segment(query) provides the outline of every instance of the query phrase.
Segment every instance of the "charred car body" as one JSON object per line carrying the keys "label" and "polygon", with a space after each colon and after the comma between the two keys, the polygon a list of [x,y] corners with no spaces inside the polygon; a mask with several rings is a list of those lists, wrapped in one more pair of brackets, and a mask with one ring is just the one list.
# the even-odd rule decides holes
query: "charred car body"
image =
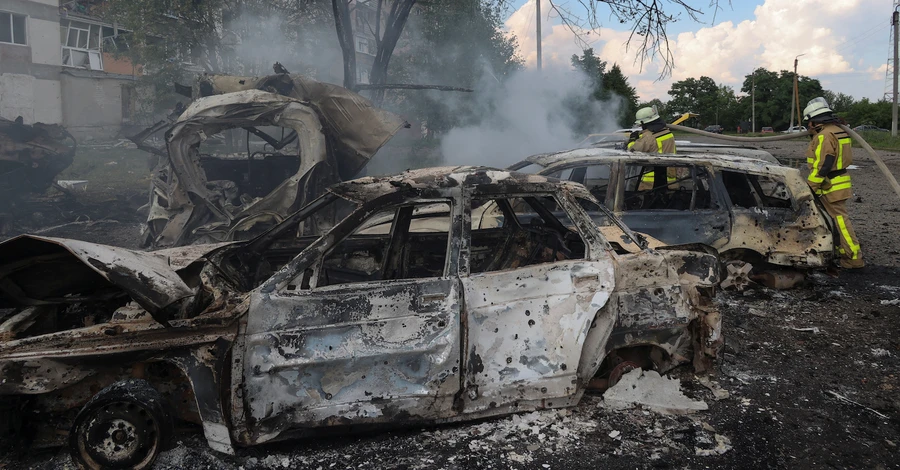
{"label": "charred car body", "polygon": [[[759,160],[730,156],[705,155],[685,157],[635,153],[606,149],[579,149],[559,153],[536,155],[514,165],[510,169],[551,176],[582,183],[629,227],[669,244],[699,243],[714,247],[724,259],[802,268],[826,268],[833,257],[834,241],[831,221],[820,208],[799,170]],[[605,220],[605,213],[595,212],[593,216],[599,220]]]}
{"label": "charred car body", "polygon": [[[210,447],[222,451],[337,426],[454,421],[577,404],[592,377],[621,373],[623,363],[648,362],[663,370],[691,361],[697,370],[707,369],[721,345],[720,317],[709,297],[718,280],[715,255],[682,249],[649,250],[611,214],[603,232],[584,210],[603,210],[581,185],[499,170],[460,167],[410,171],[394,177],[364,178],[334,185],[323,195],[256,239],[214,247],[200,245],[143,253],[70,240],[22,236],[0,245],[0,335],[0,396],[12,409],[37,414],[32,423],[55,416],[57,427],[67,431],[74,458],[90,467],[150,465],[172,427],[172,417],[201,423]],[[322,212],[346,215],[322,236],[306,235],[307,222]]]}
{"label": "charred car body", "polygon": [[0,117],[0,229],[2,229],[3,213],[14,213],[16,204],[21,201],[26,194],[42,193],[54,184],[57,175],[72,164],[76,149],[76,141],[61,125],[37,123],[30,125],[24,124],[21,118],[13,121]]}
{"label": "charred car body", "polygon": [[[156,248],[247,239],[276,224],[323,192],[329,185],[354,177],[381,146],[406,124],[396,115],[376,108],[362,96],[337,86],[308,79],[299,75],[278,74],[264,77],[203,76],[195,87],[196,100],[181,113],[177,112],[174,124],[163,121],[132,138],[142,148],[156,154],[144,244]],[[242,134],[247,151],[208,151],[214,135],[236,130]],[[165,129],[166,150],[146,144],[148,136]]]}

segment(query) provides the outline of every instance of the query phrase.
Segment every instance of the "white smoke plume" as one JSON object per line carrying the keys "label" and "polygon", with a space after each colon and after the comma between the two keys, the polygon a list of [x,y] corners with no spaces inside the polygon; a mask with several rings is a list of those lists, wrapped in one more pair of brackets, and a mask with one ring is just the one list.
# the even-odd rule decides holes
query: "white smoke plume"
{"label": "white smoke plume", "polygon": [[573,148],[586,137],[582,128],[592,133],[611,131],[619,127],[614,120],[619,106],[618,100],[610,102],[597,102],[589,99],[592,91],[590,82],[582,72],[572,70],[546,69],[542,71],[526,70],[515,73],[501,84],[488,73],[476,92],[481,109],[481,122],[475,125],[452,129],[442,137],[441,151],[446,164],[485,165],[504,168],[530,155]]}

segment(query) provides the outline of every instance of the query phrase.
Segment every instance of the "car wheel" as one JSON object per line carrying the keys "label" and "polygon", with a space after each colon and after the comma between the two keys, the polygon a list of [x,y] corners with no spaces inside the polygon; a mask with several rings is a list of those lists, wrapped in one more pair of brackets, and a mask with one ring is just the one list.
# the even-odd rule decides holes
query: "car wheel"
{"label": "car wheel", "polygon": [[114,384],[102,390],[89,401],[76,416],[69,438],[69,444],[73,459],[83,467],[90,469],[123,468],[144,469],[150,467],[159,453],[167,444],[173,432],[173,422],[161,395],[145,380],[128,380]]}

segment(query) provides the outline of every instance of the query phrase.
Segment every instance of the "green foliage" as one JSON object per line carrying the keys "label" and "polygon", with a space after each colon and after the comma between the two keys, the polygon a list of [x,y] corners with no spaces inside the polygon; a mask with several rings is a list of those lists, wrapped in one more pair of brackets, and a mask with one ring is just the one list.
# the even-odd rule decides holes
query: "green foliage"
{"label": "green foliage", "polygon": [[695,113],[701,116],[697,119],[689,120],[694,126],[703,127],[717,123],[729,130],[735,130],[741,120],[741,112],[740,103],[731,87],[719,85],[710,77],[702,76],[698,79],[691,78],[673,83],[668,93],[672,98],[667,104],[667,118],[672,119],[685,113]]}
{"label": "green foliage", "polygon": [[[859,133],[866,141],[870,146],[876,149],[887,150],[900,150],[900,137],[892,137],[890,132],[876,131],[864,131]],[[853,147],[861,147],[860,143],[854,138],[853,143]]]}
{"label": "green foliage", "polygon": [[868,125],[874,125],[886,129],[890,129],[892,118],[892,103],[885,100],[880,100],[876,102],[871,102],[867,97],[846,107],[846,111],[837,112],[837,115],[843,119],[851,126]]}
{"label": "green foliage", "polygon": [[[416,15],[411,16],[390,65],[391,82],[440,85],[477,89],[498,85],[515,71],[522,68],[522,61],[516,54],[516,40],[503,33],[503,11],[495,2],[483,0],[460,0],[452,2],[420,2]],[[399,112],[411,120],[426,120],[430,130],[440,132],[476,122],[481,116],[477,114],[478,104],[474,93],[431,91],[405,91],[391,93],[384,105]]]}
{"label": "green foliage", "polygon": [[[590,100],[607,103],[620,99],[616,119],[620,127],[630,127],[634,120],[634,116],[638,108],[637,94],[635,88],[630,85],[627,78],[616,63],[607,71],[607,62],[601,60],[594,53],[593,49],[589,48],[584,50],[582,56],[572,55],[571,62],[574,68],[585,73],[589,81],[589,86],[592,91],[590,96]],[[587,132],[591,130],[590,125],[591,119],[584,114],[589,113],[590,103],[584,103],[576,114],[582,115],[583,119],[576,120],[586,129],[575,129],[580,132]]]}
{"label": "green foliage", "polygon": [[[789,128],[791,109],[791,102],[793,94],[793,73],[785,70],[779,73],[760,68],[746,76],[741,89],[743,93],[751,94],[755,76],[756,127],[772,126],[777,131]],[[816,97],[823,96],[824,92],[819,80],[800,75],[798,83],[800,110],[794,110],[794,125],[798,124],[803,109],[808,101]],[[743,119],[749,119],[751,115],[751,99],[741,100]]]}

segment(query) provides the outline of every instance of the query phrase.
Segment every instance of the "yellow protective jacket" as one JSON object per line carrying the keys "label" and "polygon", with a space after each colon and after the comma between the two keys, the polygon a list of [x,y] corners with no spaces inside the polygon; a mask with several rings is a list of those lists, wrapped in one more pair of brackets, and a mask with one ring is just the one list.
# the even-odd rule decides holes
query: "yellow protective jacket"
{"label": "yellow protective jacket", "polygon": [[[638,139],[628,144],[628,150],[650,153],[671,154],[676,154],[676,149],[674,136],[668,128],[666,128],[654,134],[650,129],[644,129]],[[641,183],[638,189],[643,190],[651,188],[654,183],[654,174],[652,171],[644,174],[641,179]],[[669,168],[667,172],[667,182],[671,183],[676,180],[676,175],[675,168]]]}
{"label": "yellow protective jacket", "polygon": [[628,150],[650,153],[672,154],[676,153],[675,141],[674,136],[668,128],[654,134],[648,128],[642,131],[640,137],[635,141],[628,144]]}
{"label": "yellow protective jacket", "polygon": [[846,169],[853,161],[851,145],[851,140],[848,134],[835,124],[829,123],[816,128],[806,152],[807,165],[810,171],[807,181],[812,190],[818,195],[830,202],[835,202],[848,199],[852,196],[850,176]]}

